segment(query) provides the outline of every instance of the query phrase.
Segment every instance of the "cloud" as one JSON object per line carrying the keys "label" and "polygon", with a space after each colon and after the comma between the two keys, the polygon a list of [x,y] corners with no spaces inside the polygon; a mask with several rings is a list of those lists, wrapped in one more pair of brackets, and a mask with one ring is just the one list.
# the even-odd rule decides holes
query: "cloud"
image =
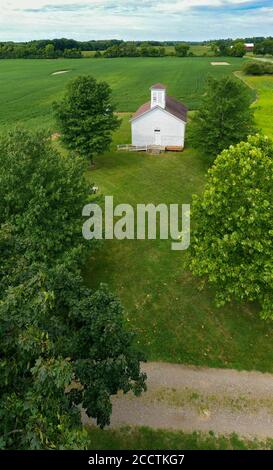
{"label": "cloud", "polygon": [[273,0],[124,0],[0,0],[1,13],[0,24],[0,40],[26,40],[35,38],[56,37],[65,36],[80,39],[100,38],[149,39],[198,40],[230,36],[237,37],[257,35],[271,35],[273,28]]}

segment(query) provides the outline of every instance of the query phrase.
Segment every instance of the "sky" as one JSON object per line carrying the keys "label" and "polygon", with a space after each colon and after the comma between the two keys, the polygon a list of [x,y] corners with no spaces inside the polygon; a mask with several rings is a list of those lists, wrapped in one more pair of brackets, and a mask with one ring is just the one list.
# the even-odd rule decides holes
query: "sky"
{"label": "sky", "polygon": [[232,37],[273,36],[273,0],[135,0],[0,0],[0,41],[26,41],[34,39],[65,37],[80,40],[117,38],[127,40],[180,40],[197,41],[211,39]]}

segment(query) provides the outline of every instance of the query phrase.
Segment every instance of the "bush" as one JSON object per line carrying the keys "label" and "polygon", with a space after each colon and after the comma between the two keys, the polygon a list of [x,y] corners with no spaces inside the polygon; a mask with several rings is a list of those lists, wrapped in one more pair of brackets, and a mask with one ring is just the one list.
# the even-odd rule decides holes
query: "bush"
{"label": "bush", "polygon": [[264,62],[250,62],[246,63],[243,69],[244,73],[247,75],[269,75],[273,74],[273,64],[268,63]]}

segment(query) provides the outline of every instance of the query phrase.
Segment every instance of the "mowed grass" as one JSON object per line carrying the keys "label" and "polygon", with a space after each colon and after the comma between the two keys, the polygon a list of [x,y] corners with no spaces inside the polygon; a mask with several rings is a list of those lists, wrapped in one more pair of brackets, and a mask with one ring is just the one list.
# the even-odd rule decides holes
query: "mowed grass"
{"label": "mowed grass", "polygon": [[[171,240],[119,241],[115,240],[104,242],[100,251],[91,256],[84,275],[89,285],[95,287],[101,282],[107,282],[111,288],[120,298],[126,309],[128,322],[138,334],[137,339],[140,348],[144,350],[149,360],[166,361],[219,367],[267,371],[273,371],[273,337],[272,324],[259,319],[258,306],[230,304],[222,308],[216,308],[214,301],[214,292],[207,288],[202,290],[199,281],[192,276],[188,269],[189,253],[171,251]],[[191,203],[193,193],[201,193],[204,183],[204,176],[208,167],[207,161],[190,148],[179,154],[163,154],[159,156],[131,153],[116,153],[114,144],[130,142],[129,115],[124,115],[123,125],[116,135],[112,150],[97,159],[96,169],[89,173],[90,181],[95,183],[100,189],[100,195],[114,195],[114,205],[121,203],[128,203],[135,207],[137,203],[179,203]]]}
{"label": "mowed grass", "polygon": [[[30,127],[46,127],[55,128],[52,113],[52,102],[61,98],[68,81],[82,74],[89,74],[100,80],[108,81],[113,90],[113,100],[119,112],[133,112],[144,102],[149,100],[149,88],[153,83],[162,82],[168,86],[168,93],[181,100],[193,110],[199,107],[205,84],[208,76],[220,77],[240,69],[243,63],[243,59],[229,58],[230,66],[220,67],[214,67],[210,65],[211,58],[188,58],[167,57],[163,58],[145,58],[91,59],[25,60],[0,60],[0,129],[19,122]],[[67,74],[52,75],[55,71],[69,70]]]}
{"label": "mowed grass", "polygon": [[253,77],[248,76],[243,78],[247,84],[257,90],[257,95],[258,101],[253,105],[255,110],[255,117],[257,124],[258,128],[262,130],[266,135],[273,138],[273,124],[272,120],[273,114],[273,76],[269,76]]}
{"label": "mowed grass", "polygon": [[143,427],[140,428],[126,427],[114,430],[102,430],[97,427],[89,428],[89,435],[90,439],[88,448],[91,450],[151,450],[162,450],[166,449],[173,450],[248,450],[260,449],[273,450],[273,439],[268,439],[263,442],[256,440],[244,439],[239,437],[235,434],[223,436],[218,436],[213,433],[201,433],[199,432],[187,433],[175,431],[155,430]]}
{"label": "mowed grass", "polygon": [[254,112],[255,119],[258,130],[262,132],[269,137],[273,138],[273,127],[272,123],[273,107],[273,76],[263,75],[265,76],[252,76],[246,75],[241,71],[235,73],[236,77],[240,79],[256,94],[256,98],[252,105]]}

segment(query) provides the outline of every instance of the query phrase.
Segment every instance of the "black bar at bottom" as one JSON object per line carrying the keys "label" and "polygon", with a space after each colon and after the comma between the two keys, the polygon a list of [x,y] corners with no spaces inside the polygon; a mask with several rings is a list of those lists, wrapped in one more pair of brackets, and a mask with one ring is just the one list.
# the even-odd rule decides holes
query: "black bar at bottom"
{"label": "black bar at bottom", "polygon": [[219,465],[264,465],[264,468],[273,468],[273,451],[187,451],[168,450],[161,451],[156,450],[154,451],[0,451],[0,466],[5,470],[17,466],[20,468],[47,468],[53,465],[61,467],[66,464],[70,466],[74,464],[77,468],[90,468],[105,465],[111,468],[121,468],[126,465],[153,466],[159,465],[168,466],[179,466],[183,468],[202,468],[206,466],[219,469]]}

